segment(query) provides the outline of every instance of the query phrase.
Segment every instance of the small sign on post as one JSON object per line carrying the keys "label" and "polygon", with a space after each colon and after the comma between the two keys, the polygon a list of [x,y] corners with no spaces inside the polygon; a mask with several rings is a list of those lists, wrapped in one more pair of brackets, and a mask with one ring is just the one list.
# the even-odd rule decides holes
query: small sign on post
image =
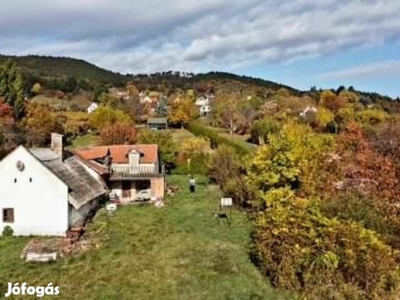
{"label": "small sign on post", "polygon": [[[224,198],[221,198],[219,207],[220,211],[219,215],[222,216],[224,216],[224,219],[225,217],[230,227],[232,220],[232,219],[231,215],[233,202],[232,198],[222,197]],[[229,220],[228,218],[226,214],[227,213],[222,213],[222,208],[224,207],[229,207]]]}
{"label": "small sign on post", "polygon": [[232,198],[221,198],[221,206],[224,207],[224,206],[227,207],[231,207],[232,205]]}

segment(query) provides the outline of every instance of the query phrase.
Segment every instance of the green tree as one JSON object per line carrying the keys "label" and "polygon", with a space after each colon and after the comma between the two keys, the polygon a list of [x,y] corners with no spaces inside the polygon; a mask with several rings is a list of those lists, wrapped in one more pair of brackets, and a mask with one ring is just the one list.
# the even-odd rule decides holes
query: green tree
{"label": "green tree", "polygon": [[0,69],[0,96],[4,98],[6,103],[7,103],[13,107],[13,111],[15,119],[20,119],[24,113],[24,83],[23,78],[21,74],[17,69],[16,63],[10,60],[7,60]]}
{"label": "green tree", "polygon": [[160,154],[162,162],[169,168],[174,166],[176,162],[176,158],[177,150],[176,146],[172,138],[171,132],[167,131],[155,131],[147,129],[142,129],[138,137],[138,143],[143,144],[157,144],[159,147]]}
{"label": "green tree", "polygon": [[274,118],[270,117],[266,117],[253,123],[253,125],[250,132],[253,142],[258,144],[261,145],[267,142],[269,134],[277,132],[279,130],[279,126],[277,121]]}
{"label": "green tree", "polygon": [[267,190],[271,188],[276,188],[290,186],[296,189],[300,189],[304,193],[314,195],[320,185],[323,181],[320,173],[328,157],[329,151],[331,147],[332,137],[315,133],[309,126],[302,124],[297,124],[293,120],[282,126],[282,129],[276,133],[268,136],[269,143],[260,148],[255,156],[250,162],[248,170],[248,177],[256,190]]}

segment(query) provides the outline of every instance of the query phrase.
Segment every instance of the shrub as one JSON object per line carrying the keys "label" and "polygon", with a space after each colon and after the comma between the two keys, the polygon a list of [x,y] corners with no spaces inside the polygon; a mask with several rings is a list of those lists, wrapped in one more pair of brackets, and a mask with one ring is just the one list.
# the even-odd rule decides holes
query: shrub
{"label": "shrub", "polygon": [[389,246],[382,242],[374,232],[366,229],[357,223],[326,218],[321,213],[319,209],[319,201],[299,198],[289,188],[280,188],[271,190],[262,196],[266,206],[266,211],[258,216],[256,223],[255,236],[253,250],[262,270],[270,279],[273,285],[298,291],[308,294],[317,294],[321,287],[337,293],[336,299],[387,299],[398,286],[399,282],[397,262],[397,254]]}
{"label": "shrub", "polygon": [[10,226],[6,226],[3,228],[2,235],[5,236],[12,236],[14,235],[14,231]]}

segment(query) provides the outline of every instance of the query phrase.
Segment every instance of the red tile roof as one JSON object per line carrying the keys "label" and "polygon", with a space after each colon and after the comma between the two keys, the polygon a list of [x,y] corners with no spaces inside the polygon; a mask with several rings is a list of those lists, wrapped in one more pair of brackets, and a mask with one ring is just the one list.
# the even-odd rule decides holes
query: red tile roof
{"label": "red tile roof", "polygon": [[77,155],[84,159],[89,161],[105,157],[108,151],[110,151],[112,158],[112,163],[128,163],[128,154],[131,150],[135,150],[140,152],[143,154],[140,158],[140,163],[156,163],[158,159],[158,145],[154,144],[140,144],[136,145],[120,145],[100,146],[80,148],[73,151],[72,152]]}

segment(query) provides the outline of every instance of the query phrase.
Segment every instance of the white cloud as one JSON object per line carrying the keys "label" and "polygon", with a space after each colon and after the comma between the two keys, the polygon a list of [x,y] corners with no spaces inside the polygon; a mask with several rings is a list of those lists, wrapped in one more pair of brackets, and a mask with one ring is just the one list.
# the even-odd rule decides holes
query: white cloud
{"label": "white cloud", "polygon": [[319,77],[330,79],[361,79],[369,77],[381,77],[400,76],[400,60],[390,60],[392,61],[387,61],[375,63],[365,64],[367,65],[358,66],[342,70],[327,73],[319,75]]}
{"label": "white cloud", "polygon": [[359,47],[370,47],[400,36],[400,0],[323,0],[319,1],[305,0],[289,0],[284,2],[277,0],[202,0],[148,0],[144,1],[122,0],[115,1],[107,0],[44,0],[40,1],[14,0],[3,3],[0,12],[0,50],[9,54],[38,54],[71,56],[86,59],[103,67],[122,72],[148,72],[172,69],[196,71],[205,71],[210,69],[233,70],[250,66],[281,62],[291,62],[299,59],[320,56],[341,50]]}

